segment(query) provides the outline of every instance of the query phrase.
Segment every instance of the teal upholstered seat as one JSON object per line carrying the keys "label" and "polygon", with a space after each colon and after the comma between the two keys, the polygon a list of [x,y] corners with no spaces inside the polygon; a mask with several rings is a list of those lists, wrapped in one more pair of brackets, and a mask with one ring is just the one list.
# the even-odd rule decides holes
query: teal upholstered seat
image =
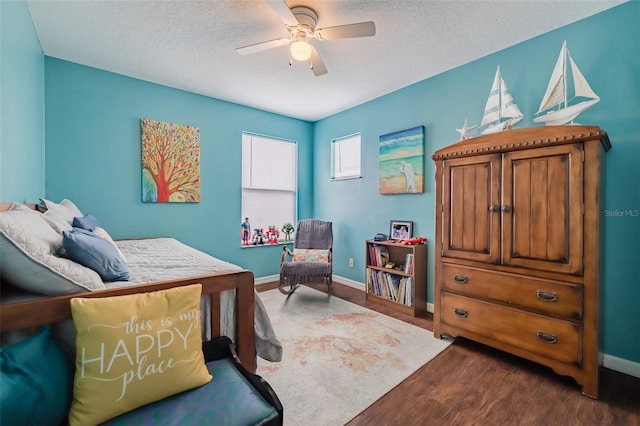
{"label": "teal upholstered seat", "polygon": [[184,392],[144,406],[111,420],[104,424],[113,425],[181,425],[262,425],[267,424],[278,417],[278,411],[266,401],[239,371],[235,367],[231,358],[224,358],[219,360],[208,362],[207,366],[214,379],[205,386]]}

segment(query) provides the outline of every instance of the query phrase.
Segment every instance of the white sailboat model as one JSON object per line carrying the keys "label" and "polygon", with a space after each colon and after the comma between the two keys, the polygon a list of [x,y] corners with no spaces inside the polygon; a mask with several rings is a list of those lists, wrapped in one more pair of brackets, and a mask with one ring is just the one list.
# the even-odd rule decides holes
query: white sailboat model
{"label": "white sailboat model", "polygon": [[[600,99],[592,90],[572,58],[564,40],[561,51],[539,109],[533,121],[537,123],[545,123],[545,125],[560,125],[572,122],[581,113],[588,108],[597,103]],[[569,105],[569,101],[578,100],[573,105]]]}
{"label": "white sailboat model", "polygon": [[481,126],[485,127],[481,134],[487,134],[509,129],[522,120],[524,116],[514,101],[501,75],[500,67],[498,66],[489,97],[486,104],[483,118],[481,122]]}

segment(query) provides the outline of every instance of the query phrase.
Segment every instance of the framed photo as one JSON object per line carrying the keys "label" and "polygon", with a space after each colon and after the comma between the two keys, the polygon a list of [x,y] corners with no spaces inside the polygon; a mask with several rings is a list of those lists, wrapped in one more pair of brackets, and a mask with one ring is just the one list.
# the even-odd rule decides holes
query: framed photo
{"label": "framed photo", "polygon": [[412,237],[413,222],[409,221],[391,220],[390,223],[389,239],[394,240],[399,240],[408,239]]}

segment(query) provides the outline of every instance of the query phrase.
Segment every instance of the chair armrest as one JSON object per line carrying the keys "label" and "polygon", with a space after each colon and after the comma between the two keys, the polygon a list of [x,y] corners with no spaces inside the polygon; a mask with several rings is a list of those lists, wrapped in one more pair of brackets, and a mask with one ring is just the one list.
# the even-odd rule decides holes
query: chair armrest
{"label": "chair armrest", "polygon": [[294,255],[287,245],[284,245],[283,247],[283,251],[281,259],[281,266],[286,261],[286,257],[287,255],[291,257]]}

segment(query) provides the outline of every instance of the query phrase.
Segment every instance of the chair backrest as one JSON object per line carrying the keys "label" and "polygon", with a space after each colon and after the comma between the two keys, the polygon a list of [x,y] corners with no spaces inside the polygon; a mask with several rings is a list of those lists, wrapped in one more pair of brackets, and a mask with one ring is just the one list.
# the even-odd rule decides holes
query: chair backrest
{"label": "chair backrest", "polygon": [[297,226],[294,244],[294,248],[305,249],[320,249],[324,250],[331,249],[333,243],[332,222],[330,222],[314,219],[307,219],[305,220],[299,220]]}

